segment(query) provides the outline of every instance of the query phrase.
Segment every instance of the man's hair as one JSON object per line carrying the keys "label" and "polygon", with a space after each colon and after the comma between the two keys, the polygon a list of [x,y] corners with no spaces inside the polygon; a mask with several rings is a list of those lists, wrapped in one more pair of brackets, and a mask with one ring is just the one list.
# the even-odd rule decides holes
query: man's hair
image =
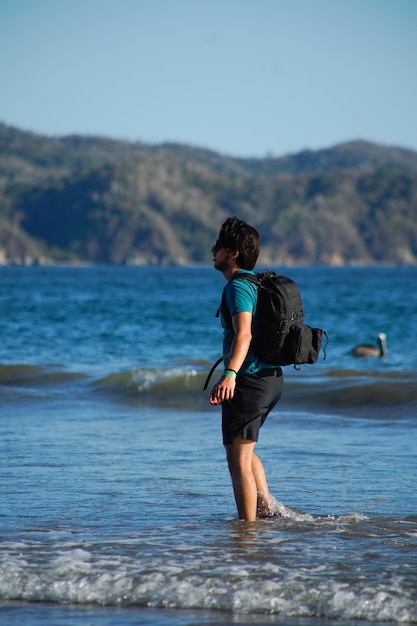
{"label": "man's hair", "polygon": [[218,240],[221,245],[231,252],[238,251],[237,264],[241,269],[252,270],[255,265],[259,255],[261,243],[260,235],[256,229],[243,221],[235,217],[229,217],[221,227]]}

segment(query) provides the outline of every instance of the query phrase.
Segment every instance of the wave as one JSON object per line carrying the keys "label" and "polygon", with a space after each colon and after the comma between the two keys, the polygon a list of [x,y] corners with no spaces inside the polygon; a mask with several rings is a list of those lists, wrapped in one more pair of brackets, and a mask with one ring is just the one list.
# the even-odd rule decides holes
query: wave
{"label": "wave", "polygon": [[[77,387],[80,393],[93,392],[96,396],[118,402],[194,409],[209,408],[207,400],[209,390],[202,392],[209,364],[204,362],[187,362],[172,368],[134,368],[97,377],[83,372],[69,372],[57,366],[31,365],[22,364],[10,365],[0,365],[0,387],[3,397],[8,389],[13,389],[16,397],[16,389],[41,389],[44,393],[49,389],[54,390],[58,387],[70,389],[72,394]],[[320,411],[372,416],[375,411],[375,417],[389,415],[398,417],[412,415],[417,404],[417,372],[392,372],[380,371],[368,372],[338,369],[311,375],[303,373],[284,372],[285,380],[284,394],[279,407],[288,406],[316,412]],[[22,399],[28,395],[22,394]]]}
{"label": "wave", "polygon": [[413,414],[417,403],[417,376],[415,372],[367,372],[352,370],[331,370],[321,377],[302,378],[298,380],[294,377],[286,381],[286,400],[291,404],[313,409],[317,408],[327,411],[348,413],[360,415],[366,412],[367,416],[379,416],[388,415],[397,416]]}
{"label": "wave", "polygon": [[[124,539],[89,542],[55,538],[54,542],[22,538],[16,542],[3,542],[0,546],[0,598],[5,601],[46,602],[56,604],[90,605],[224,611],[238,615],[273,615],[288,618],[320,618],[324,620],[365,620],[369,622],[413,623],[417,621],[417,606],[415,602],[416,581],[412,571],[398,571],[391,566],[388,576],[384,571],[363,567],[359,576],[356,563],[320,561],[308,566],[293,553],[282,537],[292,537],[292,544],[301,535],[313,543],[317,533],[337,533],[348,539],[359,537],[372,540],[373,552],[365,554],[364,563],[371,563],[388,539],[413,548],[417,534],[416,518],[401,520],[369,520],[357,514],[346,518],[303,521],[288,519],[263,522],[250,528],[234,521],[229,538],[233,544],[190,546],[180,535],[167,544],[165,535],[162,550],[155,548],[154,533]],[[271,541],[269,550],[255,549],[257,542]],[[287,557],[283,562],[275,555],[279,543]]]}
{"label": "wave", "polygon": [[87,374],[68,372],[63,370],[58,366],[52,366],[30,365],[25,364],[5,365],[0,365],[0,385],[35,386],[73,383],[87,378]]}
{"label": "wave", "polygon": [[203,399],[202,388],[204,377],[202,373],[194,369],[187,370],[180,368],[167,369],[151,368],[140,368],[112,374],[93,382],[93,387],[97,392],[104,394],[120,401],[125,401],[129,403],[140,403],[151,405],[194,409],[201,404]]}

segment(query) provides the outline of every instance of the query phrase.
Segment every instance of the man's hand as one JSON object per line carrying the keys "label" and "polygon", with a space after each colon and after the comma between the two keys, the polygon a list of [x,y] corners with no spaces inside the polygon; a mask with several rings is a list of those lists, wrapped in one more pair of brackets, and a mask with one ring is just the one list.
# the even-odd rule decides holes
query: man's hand
{"label": "man's hand", "polygon": [[[252,313],[248,312],[240,312],[232,316],[233,329],[235,334],[230,351],[230,359],[227,368],[234,368],[228,371],[238,372],[247,355],[252,337],[251,331],[252,317]],[[210,404],[214,405],[218,405],[225,401],[233,398],[236,386],[236,381],[234,376],[224,376],[224,374],[213,388],[209,397]]]}
{"label": "man's hand", "polygon": [[223,401],[231,399],[234,395],[236,384],[235,378],[228,376],[222,376],[213,388],[209,397],[209,401],[211,405],[217,405],[222,404]]}

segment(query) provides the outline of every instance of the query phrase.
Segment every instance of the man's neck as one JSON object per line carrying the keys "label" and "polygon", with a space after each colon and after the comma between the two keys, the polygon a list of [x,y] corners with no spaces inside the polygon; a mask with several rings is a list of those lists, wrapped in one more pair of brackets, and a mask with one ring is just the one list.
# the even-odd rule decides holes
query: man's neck
{"label": "man's neck", "polygon": [[236,265],[233,265],[223,272],[223,274],[227,282],[231,280],[232,276],[237,272],[243,269]]}

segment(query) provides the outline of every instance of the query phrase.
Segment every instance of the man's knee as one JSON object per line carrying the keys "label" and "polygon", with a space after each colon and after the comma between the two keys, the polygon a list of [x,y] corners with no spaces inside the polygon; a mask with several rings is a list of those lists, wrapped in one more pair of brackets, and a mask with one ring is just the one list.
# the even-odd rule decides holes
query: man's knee
{"label": "man's knee", "polygon": [[240,438],[234,438],[232,444],[226,446],[227,459],[230,472],[239,472],[252,471],[252,466],[253,452],[256,442]]}

